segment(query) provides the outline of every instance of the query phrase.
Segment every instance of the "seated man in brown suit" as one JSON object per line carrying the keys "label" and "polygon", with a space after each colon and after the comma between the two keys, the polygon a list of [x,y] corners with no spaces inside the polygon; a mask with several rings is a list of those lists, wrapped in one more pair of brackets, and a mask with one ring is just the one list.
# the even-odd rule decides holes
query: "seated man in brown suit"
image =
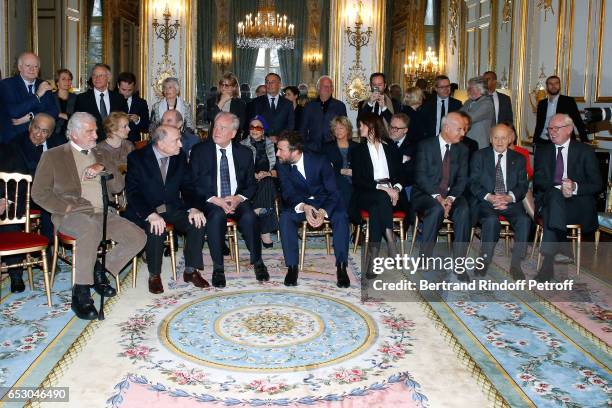
{"label": "seated man in brown suit", "polygon": [[[97,292],[109,297],[116,294],[101,268],[96,266],[97,251],[102,237],[103,208],[102,199],[102,189],[99,175],[105,168],[103,161],[93,149],[96,145],[96,119],[88,113],[77,112],[70,119],[67,126],[68,143],[46,151],[42,156],[38,166],[32,187],[32,198],[41,207],[52,214],[52,222],[57,230],[76,239],[76,275],[72,295],[72,309],[79,318],[90,320],[97,318],[97,311],[90,296],[90,289],[92,285]],[[114,213],[109,213],[107,223],[107,237],[117,244],[108,252],[106,260],[106,269],[114,275],[118,274],[129,261],[141,251],[146,242],[146,235],[139,227]],[[116,187],[111,179],[108,186],[109,192],[116,193]]]}

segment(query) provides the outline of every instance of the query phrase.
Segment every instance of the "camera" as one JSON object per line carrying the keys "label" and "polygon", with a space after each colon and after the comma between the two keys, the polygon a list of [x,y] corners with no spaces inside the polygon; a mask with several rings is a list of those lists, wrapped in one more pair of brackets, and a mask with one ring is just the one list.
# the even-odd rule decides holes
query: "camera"
{"label": "camera", "polygon": [[585,113],[585,122],[588,123],[602,122],[603,121],[612,122],[612,107],[599,108],[601,107],[592,107],[584,109]]}

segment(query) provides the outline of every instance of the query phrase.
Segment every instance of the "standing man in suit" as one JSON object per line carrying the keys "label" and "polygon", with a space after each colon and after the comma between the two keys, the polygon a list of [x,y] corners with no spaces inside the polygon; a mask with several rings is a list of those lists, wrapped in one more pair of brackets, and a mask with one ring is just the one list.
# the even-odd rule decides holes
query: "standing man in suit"
{"label": "standing man in suit", "polygon": [[[453,221],[454,237],[454,256],[463,256],[466,252],[466,245],[469,239],[470,229],[468,204],[463,195],[468,183],[468,154],[467,147],[460,143],[465,131],[465,125],[462,117],[458,113],[453,112],[444,117],[442,123],[442,131],[438,137],[423,140],[417,147],[415,182],[412,195],[412,204],[415,211],[422,214],[423,224],[422,244],[421,253],[427,257],[431,256],[439,229],[444,219],[449,218]],[[457,275],[460,281],[469,281],[469,275],[465,272]]]}
{"label": "standing man in suit", "polygon": [[[104,163],[96,150],[92,150],[96,145],[96,121],[94,117],[84,112],[75,112],[68,122],[67,133],[70,142],[49,150],[43,154],[37,169],[32,188],[32,198],[40,206],[51,213],[53,223],[58,231],[75,238],[78,249],[76,256],[76,272],[72,294],[72,309],[79,318],[89,320],[97,319],[98,314],[90,295],[90,287],[108,297],[114,296],[116,292],[109,284],[108,279],[100,266],[96,266],[97,252],[102,237],[103,207],[102,189],[99,174],[106,168]],[[139,227],[113,212],[109,212],[107,222],[107,238],[117,243],[106,256],[106,270],[116,276],[130,260],[142,250],[146,241],[146,235]],[[116,194],[118,175],[108,183],[109,192]]]}
{"label": "standing man in suit", "polygon": [[435,78],[435,94],[428,98],[423,105],[421,114],[424,121],[425,134],[425,138],[430,137],[437,137],[441,130],[441,124],[442,118],[451,112],[457,111],[462,108],[462,103],[458,100],[450,96],[451,86],[449,78],[445,75],[440,75]]}
{"label": "standing man in suit", "polygon": [[256,190],[253,154],[249,148],[233,141],[240,127],[240,119],[230,112],[221,112],[216,116],[211,143],[200,143],[194,146],[191,152],[190,163],[193,178],[196,183],[196,193],[197,201],[193,204],[203,211],[207,220],[208,243],[213,263],[212,285],[216,287],[225,287],[226,283],[224,272],[223,248],[226,234],[228,217],[236,221],[250,252],[250,261],[254,265],[256,280],[261,281],[269,281],[269,275],[261,256],[260,224],[250,202]]}
{"label": "standing man in suit", "polygon": [[51,91],[52,87],[49,82],[38,79],[40,68],[40,58],[35,54],[26,51],[18,57],[18,74],[0,81],[0,117],[3,122],[0,126],[0,141],[8,142],[16,136],[27,132],[29,124],[37,113],[43,112],[49,114],[56,121],[59,113]]}
{"label": "standing man in suit", "polygon": [[181,136],[180,138],[182,149],[186,154],[187,159],[189,159],[189,155],[191,150],[194,145],[200,142],[199,136],[197,136],[184,126],[184,123],[182,115],[179,110],[173,109],[165,111],[162,117],[161,124],[171,126],[179,130]]}
{"label": "standing man in suit", "polygon": [[525,256],[526,244],[530,228],[530,219],[525,212],[522,202],[528,189],[528,181],[526,171],[525,158],[521,155],[508,148],[512,129],[502,124],[491,129],[491,146],[480,150],[474,154],[471,163],[470,182],[469,187],[477,202],[476,209],[482,228],[481,238],[482,244],[480,255],[485,259],[485,267],[481,270],[476,269],[475,273],[485,276],[493,257],[493,251],[499,239],[499,234],[501,229],[499,217],[502,216],[509,221],[514,231],[515,236],[510,271],[513,278],[517,280],[526,278],[521,268],[521,259]]}
{"label": "standing man in suit", "polygon": [[488,90],[494,104],[495,112],[496,124],[505,122],[509,123],[513,123],[513,114],[511,101],[510,97],[502,93],[497,92],[497,74],[493,71],[487,71],[482,75],[486,82]]}
{"label": "standing man in suit", "polygon": [[135,92],[136,82],[136,78],[134,74],[130,72],[123,72],[118,75],[117,80],[116,91],[125,98],[128,109],[130,131],[127,139],[134,143],[141,140],[140,132],[148,131],[149,127],[149,108],[146,100],[138,96]]}
{"label": "standing man in suit", "polygon": [[543,235],[541,251],[544,256],[542,267],[535,279],[541,282],[551,280],[554,275],[554,258],[559,249],[559,243],[566,241],[566,224],[580,224],[583,234],[591,232],[598,228],[598,219],[596,207],[596,195],[601,191],[602,181],[596,156],[592,148],[571,138],[575,124],[568,114],[556,114],[549,120],[547,132],[551,143],[542,144],[536,149],[534,161],[534,194],[537,213],[542,217],[543,227]]}
{"label": "standing man in suit", "polygon": [[[333,139],[330,129],[330,123],[333,118],[339,116],[347,116],[346,105],[342,102],[332,97],[334,89],[332,79],[328,76],[321,76],[318,80],[316,86],[318,97],[314,100],[307,103],[304,108],[302,115],[302,124],[300,130],[303,140],[302,145],[305,151],[320,152],[324,143],[334,140]],[[349,134],[349,139],[353,136]]]}
{"label": "standing man in suit", "polygon": [[[560,78],[554,75],[547,78],[546,83],[546,88],[548,97],[539,102],[537,108],[537,120],[533,138],[535,143],[539,145],[551,143],[551,139],[548,133],[549,123],[552,117],[556,114],[566,113],[571,118],[578,133],[581,141],[588,141],[586,129],[579,112],[576,102],[572,97],[560,94]],[[572,137],[575,138],[576,134],[572,131]]]}
{"label": "standing man in suit", "polygon": [[203,268],[202,246],[203,248],[205,219],[202,212],[188,204],[193,198],[193,184],[187,163],[186,154],[181,150],[180,133],[175,127],[161,125],[151,134],[151,143],[142,149],[132,152],[128,157],[128,172],[126,176],[126,190],[129,216],[134,217],[133,221],[144,229],[147,235],[145,250],[149,274],[149,292],[155,294],[163,293],[161,270],[164,244],[166,237],[166,224],[171,223],[178,232],[185,235],[184,255],[185,259],[185,270],[183,276],[184,282],[192,282],[196,287],[205,288],[209,286],[208,282],[199,273]]}
{"label": "standing man in suit", "polygon": [[[285,130],[294,130],[295,120],[293,106],[294,105],[280,94],[281,84],[281,77],[275,73],[268,73],[265,78],[266,94],[257,97],[251,101],[247,110],[248,114],[247,117],[252,118],[258,115],[264,118],[269,127],[268,136],[275,137]],[[248,133],[248,129],[244,129]]]}
{"label": "standing man in suit", "polygon": [[370,88],[371,93],[369,99],[360,101],[358,107],[358,116],[365,112],[370,112],[380,116],[383,120],[386,126],[388,126],[391,120],[393,114],[401,112],[401,104],[387,95],[387,87],[385,74],[381,72],[375,72],[370,75]]}
{"label": "standing man in suit", "polygon": [[111,112],[118,111],[128,113],[128,107],[126,99],[121,95],[109,89],[109,85],[111,78],[111,71],[109,65],[98,63],[92,68],[91,79],[93,87],[87,91],[78,95],[75,106],[75,111],[80,112],[87,112],[96,119],[96,123],[99,141],[104,140],[106,136],[103,128],[102,123]]}
{"label": "standing man in suit", "polygon": [[303,152],[300,134],[296,132],[285,132],[279,139],[277,146],[277,156],[280,162],[277,168],[283,199],[287,206],[280,214],[280,229],[282,237],[283,253],[288,270],[284,282],[285,286],[296,286],[298,277],[298,228],[305,219],[310,226],[316,228],[322,225],[326,218],[331,221],[333,236],[333,244],[337,270],[337,287],[346,288],[350,286],[350,282],[347,272],[349,235],[347,210],[341,197],[335,181],[333,170],[328,160],[323,156],[307,152]]}

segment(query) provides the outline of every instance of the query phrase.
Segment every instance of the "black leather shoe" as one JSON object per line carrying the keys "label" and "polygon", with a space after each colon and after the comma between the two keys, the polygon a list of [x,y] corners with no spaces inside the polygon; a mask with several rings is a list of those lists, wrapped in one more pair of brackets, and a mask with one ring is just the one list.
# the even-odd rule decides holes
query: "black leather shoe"
{"label": "black leather shoe", "polygon": [[471,280],[467,272],[464,272],[460,274],[456,274],[457,278],[460,282],[468,282],[468,284]]}
{"label": "black leather shoe", "polygon": [[289,266],[288,269],[287,273],[284,280],[284,285],[287,286],[297,286],[298,272],[298,266]]}
{"label": "black leather shoe", "polygon": [[11,282],[10,289],[12,293],[20,293],[24,291],[25,290],[25,286],[22,275],[21,273],[17,274],[10,274],[10,278]]}
{"label": "black leather shoe", "polygon": [[513,279],[516,280],[525,280],[526,278],[520,266],[511,266],[510,271],[510,273]]}
{"label": "black leather shoe", "polygon": [[209,288],[209,283],[202,276],[199,270],[194,270],[192,273],[184,272],[183,276],[183,280],[186,282],[191,282],[195,286],[201,288]]}
{"label": "black leather shoe", "polygon": [[93,299],[91,299],[89,287],[86,285],[74,285],[72,292],[72,299],[71,308],[77,317],[84,320],[94,320],[98,318],[98,312],[93,304]]}
{"label": "black leather shoe", "polygon": [[255,273],[256,280],[260,282],[265,281],[269,281],[270,277],[266,266],[263,262],[264,261],[261,261],[254,265]]}
{"label": "black leather shoe", "polygon": [[222,288],[226,287],[226,280],[225,275],[223,270],[215,270],[213,271],[212,280],[212,284],[213,286],[218,288]]}
{"label": "black leather shoe", "polygon": [[94,283],[93,288],[98,294],[103,295],[108,298],[112,297],[116,295],[116,291],[110,284],[110,282],[107,277],[102,268],[101,264],[96,264],[94,272]]}
{"label": "black leather shoe", "polygon": [[337,287],[342,288],[346,288],[350,287],[350,280],[348,276],[347,269],[347,264],[348,263],[344,262],[337,266]]}

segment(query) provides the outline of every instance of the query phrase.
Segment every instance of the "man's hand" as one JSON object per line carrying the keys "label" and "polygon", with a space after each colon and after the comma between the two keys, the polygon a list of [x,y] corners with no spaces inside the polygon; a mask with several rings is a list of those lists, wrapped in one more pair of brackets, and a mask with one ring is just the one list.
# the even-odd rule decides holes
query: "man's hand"
{"label": "man's hand", "polygon": [[234,213],[234,212],[236,208],[244,199],[241,197],[237,195],[232,195],[234,196],[229,196],[224,198],[224,199],[228,204],[230,209],[230,213]]}
{"label": "man's hand", "polygon": [[6,210],[6,200],[5,198],[1,198],[0,201],[0,215],[2,215]]}
{"label": "man's hand", "polygon": [[50,83],[46,81],[43,81],[39,86],[37,89],[36,94],[39,98],[43,96],[47,91],[51,91],[52,89],[52,87]]}
{"label": "man's hand", "polygon": [[340,174],[346,176],[352,177],[352,169],[350,168],[343,168],[341,169],[340,170]]}
{"label": "man's hand", "polygon": [[134,123],[139,122],[140,118],[139,115],[135,114],[128,114],[129,121],[134,122]]}
{"label": "man's hand", "polygon": [[11,120],[13,125],[14,126],[18,126],[22,124],[28,123],[30,120],[30,115],[28,114],[25,115],[19,118]]}
{"label": "man's hand", "polygon": [[218,197],[212,197],[209,201],[209,202],[218,206],[222,208],[226,214],[230,213],[230,207],[228,203],[225,199]]}
{"label": "man's hand", "polygon": [[323,222],[324,218],[318,210],[312,206],[307,204],[303,204],[303,208],[308,224],[314,228],[318,228]]}
{"label": "man's hand", "polygon": [[58,117],[64,120],[68,120],[69,119],[67,114],[62,112],[58,114]]}
{"label": "man's hand", "polygon": [[165,220],[158,214],[156,213],[151,213],[147,218],[148,223],[149,221],[150,227],[150,232],[156,235],[161,235],[163,234],[165,230],[166,224]]}
{"label": "man's hand", "polygon": [[384,187],[383,189],[389,196],[393,207],[394,206],[396,205],[399,198],[399,193],[396,189],[387,187]]}
{"label": "man's hand", "polygon": [[223,93],[222,93],[220,97],[219,103],[216,105],[221,109],[222,109],[226,102],[230,100],[231,100],[231,95],[230,95]]}
{"label": "man's hand", "polygon": [[265,171],[261,171],[256,173],[255,172],[255,177],[257,181],[259,181],[264,178],[266,177],[270,177],[272,176],[271,172]]}
{"label": "man's hand", "polygon": [[564,197],[566,198],[570,198],[573,194],[574,189],[575,187],[575,183],[570,179],[563,179],[562,182],[562,186],[561,190]]}
{"label": "man's hand", "polygon": [[104,170],[104,166],[100,163],[96,163],[86,168],[83,175],[83,180],[95,178],[100,172]]}
{"label": "man's hand", "polygon": [[198,228],[203,228],[206,223],[206,219],[203,213],[199,210],[195,208],[191,208],[189,211],[188,218],[189,222],[193,225],[194,225]]}

